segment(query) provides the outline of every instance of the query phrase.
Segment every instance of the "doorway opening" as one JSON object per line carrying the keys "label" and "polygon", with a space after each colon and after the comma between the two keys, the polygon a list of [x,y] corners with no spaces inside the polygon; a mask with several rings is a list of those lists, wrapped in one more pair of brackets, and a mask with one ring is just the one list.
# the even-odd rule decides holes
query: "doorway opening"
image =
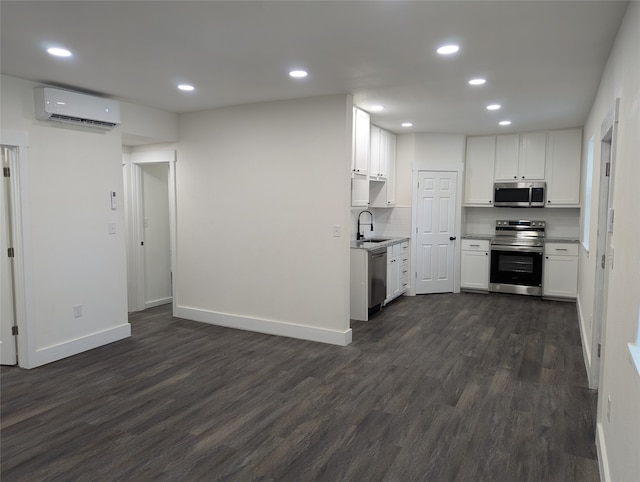
{"label": "doorway opening", "polygon": [[139,311],[156,306],[175,302],[175,151],[147,151],[128,154],[123,156],[127,226],[128,302],[130,312]]}

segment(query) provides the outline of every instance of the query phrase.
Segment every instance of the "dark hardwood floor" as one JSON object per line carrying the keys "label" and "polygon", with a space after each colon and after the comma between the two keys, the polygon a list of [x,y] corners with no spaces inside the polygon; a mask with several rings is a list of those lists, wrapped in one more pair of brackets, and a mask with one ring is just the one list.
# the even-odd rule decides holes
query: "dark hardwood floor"
{"label": "dark hardwood floor", "polygon": [[353,322],[353,344],[340,347],[240,331],[171,318],[169,305],[130,315],[132,338],[32,370],[1,368],[1,475],[3,481],[219,480],[240,481],[578,481],[599,481],[594,438],[596,393],[588,390],[574,304],[507,295],[463,293],[400,298],[368,322]]}

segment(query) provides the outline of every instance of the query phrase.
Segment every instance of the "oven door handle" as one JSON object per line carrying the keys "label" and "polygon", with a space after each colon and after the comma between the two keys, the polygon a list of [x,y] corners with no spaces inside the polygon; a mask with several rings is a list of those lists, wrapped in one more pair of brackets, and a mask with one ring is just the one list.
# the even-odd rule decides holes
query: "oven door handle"
{"label": "oven door handle", "polygon": [[508,251],[512,252],[533,253],[538,253],[542,255],[543,251],[543,248],[531,247],[518,246],[502,245],[492,245],[490,248],[491,251]]}

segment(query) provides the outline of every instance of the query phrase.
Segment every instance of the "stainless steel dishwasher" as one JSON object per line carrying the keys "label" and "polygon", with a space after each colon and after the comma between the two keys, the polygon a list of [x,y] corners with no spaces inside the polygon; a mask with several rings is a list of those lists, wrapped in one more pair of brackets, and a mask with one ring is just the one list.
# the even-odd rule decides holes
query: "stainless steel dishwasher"
{"label": "stainless steel dishwasher", "polygon": [[369,275],[368,298],[368,310],[369,314],[379,311],[386,297],[387,260],[387,247],[369,251],[368,256],[368,271]]}

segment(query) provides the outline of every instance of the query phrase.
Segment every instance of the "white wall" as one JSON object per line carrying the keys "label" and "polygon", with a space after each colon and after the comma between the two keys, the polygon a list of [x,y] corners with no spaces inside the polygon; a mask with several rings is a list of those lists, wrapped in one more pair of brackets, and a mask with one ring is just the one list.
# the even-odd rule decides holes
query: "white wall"
{"label": "white wall", "polygon": [[162,110],[124,102],[120,102],[121,115],[122,121],[120,128],[122,135],[122,144],[129,146],[136,146],[152,144],[176,142],[178,139],[178,114],[167,112]]}
{"label": "white wall", "polygon": [[[586,165],[586,143],[593,135],[599,142],[601,124],[616,98],[620,98],[619,132],[613,177],[614,189],[613,206],[615,210],[615,225],[612,241],[615,252],[613,268],[610,272],[605,339],[601,369],[598,415],[598,441],[601,457],[600,464],[606,480],[617,481],[639,480],[640,467],[640,377],[632,363],[627,344],[637,341],[638,315],[640,307],[640,258],[638,251],[640,244],[640,190],[637,185],[640,178],[640,163],[637,156],[640,151],[640,57],[637,50],[640,43],[640,3],[631,1],[602,77],[598,92],[584,128],[583,164]],[[595,168],[590,236],[591,256],[581,250],[578,294],[583,317],[592,316],[594,298],[602,294],[594,293],[595,253],[598,204],[599,171]],[[594,156],[594,164],[599,165],[600,145],[597,141]],[[606,412],[606,401],[609,396],[612,402],[609,422]]]}
{"label": "white wall", "polygon": [[[29,234],[22,253],[29,258],[26,289],[32,304],[25,332],[19,334],[29,338],[29,353],[20,353],[20,365],[27,367],[37,366],[131,335],[127,319],[125,246],[123,209],[111,211],[109,193],[113,190],[122,198],[121,136],[118,128],[110,132],[49,122],[35,121],[32,90],[37,84],[6,76],[1,76],[2,128],[25,132],[28,136],[28,158],[20,160],[20,173],[26,179],[26,189],[22,191],[23,222]],[[73,305],[82,305],[83,316],[75,319]],[[117,234],[108,234],[109,223],[116,223]]]}
{"label": "white wall", "polygon": [[[176,179],[177,185],[177,291],[173,296],[178,316],[234,327],[341,344],[350,343],[349,310],[349,225],[352,98],[342,95],[241,106],[181,115]],[[332,237],[333,225],[342,226],[342,237]]]}

